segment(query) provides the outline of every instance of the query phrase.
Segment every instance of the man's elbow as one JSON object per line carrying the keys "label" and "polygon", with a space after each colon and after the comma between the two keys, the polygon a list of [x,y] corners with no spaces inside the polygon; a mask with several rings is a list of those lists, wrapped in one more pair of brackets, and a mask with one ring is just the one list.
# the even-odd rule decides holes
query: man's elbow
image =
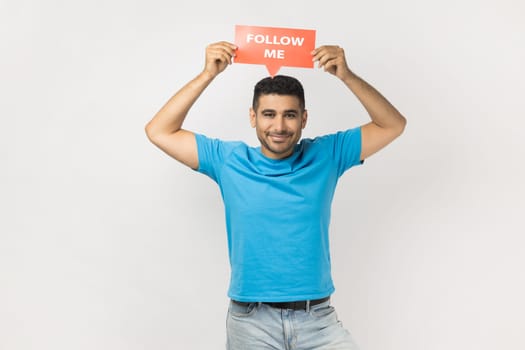
{"label": "man's elbow", "polygon": [[152,140],[151,139],[152,132],[150,123],[148,122],[145,126],[145,128],[144,129],[146,134],[148,138],[148,139]]}
{"label": "man's elbow", "polygon": [[154,127],[150,124],[152,123],[150,122],[146,124],[145,128],[145,132],[147,137],[152,143],[156,144],[155,140],[156,140],[158,136],[158,132],[156,132]]}
{"label": "man's elbow", "polygon": [[396,126],[396,130],[397,136],[400,136],[404,131],[406,127],[407,121],[405,117],[403,115],[399,114],[398,118],[398,122]]}

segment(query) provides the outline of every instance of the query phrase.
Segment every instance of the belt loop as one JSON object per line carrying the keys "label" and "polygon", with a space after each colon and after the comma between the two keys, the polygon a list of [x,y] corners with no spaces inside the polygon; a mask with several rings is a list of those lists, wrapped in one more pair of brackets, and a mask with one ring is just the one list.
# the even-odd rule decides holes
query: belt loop
{"label": "belt loop", "polygon": [[257,309],[260,309],[262,304],[262,302],[257,302]]}
{"label": "belt loop", "polygon": [[306,303],[306,312],[310,312],[310,300],[307,300]]}

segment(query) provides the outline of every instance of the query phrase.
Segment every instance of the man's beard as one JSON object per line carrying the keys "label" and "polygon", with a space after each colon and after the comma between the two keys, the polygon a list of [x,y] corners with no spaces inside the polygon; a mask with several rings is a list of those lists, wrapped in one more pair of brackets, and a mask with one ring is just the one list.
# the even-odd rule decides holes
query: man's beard
{"label": "man's beard", "polygon": [[[294,149],[296,143],[292,143],[288,144],[285,148],[281,149],[281,148],[277,149],[272,146],[267,142],[265,138],[258,136],[258,138],[262,146],[274,154],[279,155],[281,155],[289,153],[293,153],[294,152],[289,152]],[[284,135],[291,136],[289,133],[272,133],[275,135]],[[265,137],[268,138],[270,137],[269,134],[264,133]]]}

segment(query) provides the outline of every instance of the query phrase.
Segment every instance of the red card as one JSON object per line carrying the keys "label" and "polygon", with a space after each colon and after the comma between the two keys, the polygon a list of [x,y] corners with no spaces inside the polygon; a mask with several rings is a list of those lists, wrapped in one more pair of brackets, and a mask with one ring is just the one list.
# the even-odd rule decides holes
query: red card
{"label": "red card", "polygon": [[275,76],[282,66],[313,68],[314,64],[312,57],[311,52],[315,47],[315,30],[310,30],[287,28],[249,26],[235,25],[235,43],[238,47],[234,61],[236,63],[261,64],[265,64],[271,77]]}

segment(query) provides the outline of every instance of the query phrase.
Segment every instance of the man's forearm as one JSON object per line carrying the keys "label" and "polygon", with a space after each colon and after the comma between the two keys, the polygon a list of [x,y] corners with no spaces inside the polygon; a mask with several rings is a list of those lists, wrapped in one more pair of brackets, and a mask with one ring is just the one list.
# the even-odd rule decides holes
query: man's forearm
{"label": "man's forearm", "polygon": [[405,126],[406,120],[391,103],[376,90],[376,89],[361,78],[352,72],[349,72],[342,80],[345,85],[353,92],[367,111],[373,123],[374,123],[383,128],[398,128],[402,130]]}
{"label": "man's forearm", "polygon": [[149,137],[160,134],[170,134],[176,132],[181,129],[182,125],[187,114],[191,107],[206,88],[210,84],[214,77],[204,71],[189,82],[167,101],[167,103],[163,106],[146,126],[146,131]]}

